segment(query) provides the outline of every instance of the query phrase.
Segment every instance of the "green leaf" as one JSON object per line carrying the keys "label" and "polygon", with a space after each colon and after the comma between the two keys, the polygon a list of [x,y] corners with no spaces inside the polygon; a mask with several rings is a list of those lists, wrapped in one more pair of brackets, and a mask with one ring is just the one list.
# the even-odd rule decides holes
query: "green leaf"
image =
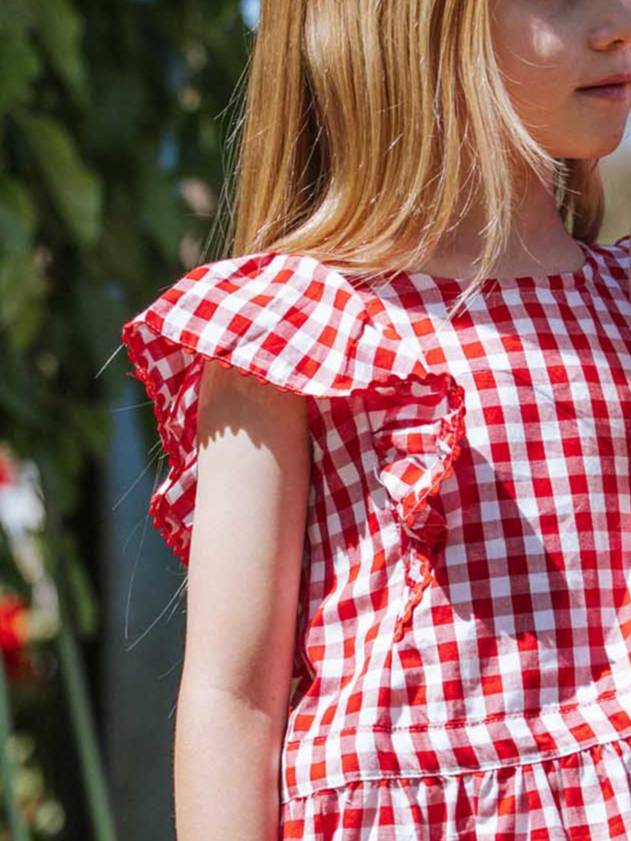
{"label": "green leaf", "polygon": [[184,202],[176,188],[172,177],[162,172],[148,161],[142,165],[139,177],[143,212],[142,222],[165,260],[172,263],[178,260],[181,240],[187,229],[193,225],[196,218],[194,214]]}
{"label": "green leaf", "polygon": [[143,277],[145,270],[145,255],[146,243],[139,234],[137,228],[137,207],[130,202],[118,201],[118,195],[123,191],[119,189],[110,191],[107,213],[104,217],[102,234],[99,246],[98,265],[101,276],[106,273],[114,277],[119,277],[131,284]]}
{"label": "green leaf", "polygon": [[80,485],[81,471],[84,465],[84,454],[82,448],[78,446],[74,436],[67,428],[54,430],[50,427],[49,430],[56,473],[54,477],[55,485],[55,503],[57,510],[62,516],[76,510],[83,492]]}
{"label": "green leaf", "polygon": [[67,531],[61,533],[62,555],[60,560],[64,565],[69,592],[74,610],[75,627],[78,636],[92,638],[98,630],[100,619],[98,603],[93,585],[85,570],[85,563],[81,560],[77,542],[73,535]]}
{"label": "green leaf", "polygon": [[87,446],[88,450],[96,456],[101,456],[109,443],[111,432],[111,422],[109,413],[107,409],[95,403],[65,401],[64,410],[67,414],[69,423],[74,427],[81,439]]}
{"label": "green leaf", "polygon": [[0,328],[6,329],[8,337],[14,351],[23,351],[34,341],[40,328],[44,312],[43,307],[43,300],[50,287],[50,281],[40,270],[31,251],[12,253],[0,261]]}
{"label": "green leaf", "polygon": [[[10,331],[12,346],[16,352],[25,352],[31,347],[38,337],[45,326],[45,310],[40,301],[35,301],[23,307],[20,319],[15,322]],[[34,273],[33,280],[43,280],[42,276]]]}
{"label": "green leaf", "polygon": [[82,161],[75,142],[65,127],[49,116],[22,113],[19,117],[19,121],[24,130],[31,148],[59,212],[80,244],[85,247],[93,245],[100,234],[103,197],[101,184],[98,178]]}
{"label": "green leaf", "polygon": [[35,205],[27,189],[16,178],[5,178],[0,180],[0,254],[12,254],[30,249],[35,228],[37,215]]}
{"label": "green leaf", "polygon": [[11,34],[5,31],[0,31],[0,115],[9,111],[17,106],[26,105],[31,102],[33,93],[33,84],[40,76],[42,72],[41,62],[35,50],[25,36]]}
{"label": "green leaf", "polygon": [[31,428],[41,434],[42,422],[40,407],[25,387],[23,383],[14,370],[3,371],[2,386],[0,390],[0,417],[6,419],[5,423],[10,420],[6,427],[17,426],[23,432]]}
{"label": "green leaf", "polygon": [[[84,128],[86,141],[102,161],[124,167],[142,156],[145,130],[156,106],[153,99],[156,94],[146,73],[130,72],[130,67],[110,61],[110,63],[98,62],[90,69],[94,98],[98,103],[98,108],[92,107]],[[124,169],[118,171],[114,183],[118,186],[129,186]]]}
{"label": "green leaf", "polygon": [[89,94],[85,64],[82,55],[83,22],[80,15],[67,0],[40,0],[35,5],[38,18],[38,35],[53,67],[60,77],[65,82],[78,105],[85,107],[89,104]]}
{"label": "green leaf", "polygon": [[33,8],[33,4],[32,0],[2,0],[2,14],[0,17],[0,32],[9,34],[12,38],[21,35],[33,25],[34,21]]}

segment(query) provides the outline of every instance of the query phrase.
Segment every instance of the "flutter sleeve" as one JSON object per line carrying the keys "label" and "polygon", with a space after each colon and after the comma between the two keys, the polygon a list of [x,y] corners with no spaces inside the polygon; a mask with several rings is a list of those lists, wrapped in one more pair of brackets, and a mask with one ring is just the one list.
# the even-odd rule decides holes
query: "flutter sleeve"
{"label": "flutter sleeve", "polygon": [[[168,456],[169,472],[151,498],[149,513],[162,536],[184,564],[188,565],[195,504],[197,473],[196,425],[199,390],[204,361],[210,358],[247,376],[255,376],[259,382],[316,399],[345,397],[371,389],[376,385],[390,386],[412,380],[420,384],[431,376],[422,357],[398,340],[396,333],[374,320],[361,295],[346,277],[309,256],[267,252],[217,261],[189,271],[149,305],[122,326],[122,339],[134,369],[128,373],[142,381],[153,406],[162,447]],[[439,480],[440,468],[434,464],[424,484],[435,489]],[[392,468],[392,481],[405,484],[410,474]],[[416,505],[408,495],[404,504],[409,517]]]}

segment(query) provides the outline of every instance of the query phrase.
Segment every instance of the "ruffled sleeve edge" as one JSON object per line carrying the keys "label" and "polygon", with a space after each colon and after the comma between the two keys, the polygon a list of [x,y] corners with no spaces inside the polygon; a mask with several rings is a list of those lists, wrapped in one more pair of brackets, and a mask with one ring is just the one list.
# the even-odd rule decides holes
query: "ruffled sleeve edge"
{"label": "ruffled sleeve edge", "polygon": [[[161,392],[156,363],[152,365],[146,350],[149,341],[164,342],[165,346],[197,358],[186,370],[185,377],[188,387],[201,377],[203,362],[214,359],[225,368],[232,368],[244,376],[252,376],[264,385],[272,385],[282,391],[320,398],[350,397],[364,393],[377,386],[398,386],[408,380],[426,381],[431,378],[444,376],[427,369],[418,358],[403,360],[401,370],[395,371],[376,366],[371,369],[371,376],[363,381],[354,375],[336,377],[335,383],[325,388],[305,388],[304,381],[290,376],[283,380],[234,363],[218,344],[216,353],[190,344],[179,334],[176,340],[169,335],[169,325],[156,309],[155,302],[122,326],[122,339],[133,369],[126,374],[140,380],[152,405],[159,437],[170,468],[167,476],[152,496],[148,511],[155,528],[184,565],[188,565],[192,524],[178,523],[178,517],[172,514],[173,501],[166,498],[166,494],[174,489],[187,473],[195,469],[196,449],[192,456],[181,446],[180,433],[173,435],[168,426],[178,410],[179,399],[168,401]],[[380,330],[379,343],[387,350],[386,358],[394,357],[397,348],[392,338]],[[440,438],[446,442],[450,441],[452,434],[447,426]],[[365,327],[371,320],[367,311],[363,308],[360,313],[366,320]],[[436,491],[444,476],[436,479]],[[199,269],[211,269],[211,265]],[[165,299],[163,294],[158,301]]]}
{"label": "ruffled sleeve edge", "polygon": [[[162,406],[158,389],[147,369],[146,361],[136,346],[138,325],[142,323],[155,337],[197,358],[198,374],[200,378],[204,361],[216,360],[225,369],[231,368],[243,376],[252,377],[262,384],[274,387],[283,392],[305,395],[305,391],[294,385],[283,384],[228,361],[218,353],[202,352],[181,342],[175,342],[150,323],[135,320],[124,325],[122,335],[133,370],[125,373],[141,382],[152,405],[158,434],[170,468],[168,475],[152,497],[149,508],[149,513],[155,528],[184,565],[188,565],[191,536],[169,525],[169,506],[164,497],[167,490],[178,482],[188,465],[181,457],[181,448],[168,432],[166,424],[177,408],[174,403],[167,412]],[[455,442],[464,434],[464,389],[454,382],[451,386],[451,394],[462,409],[450,423],[446,422],[439,436],[439,444],[451,450],[443,462],[443,469],[435,472],[435,481],[426,496],[437,494],[441,484],[453,471],[453,463],[461,450]],[[419,373],[420,368],[415,371],[382,375],[365,384],[323,393],[309,395],[317,399],[358,396],[376,387],[398,386],[409,380],[424,382],[429,378],[442,376],[429,371],[424,374]],[[425,497],[421,505],[428,504]]]}

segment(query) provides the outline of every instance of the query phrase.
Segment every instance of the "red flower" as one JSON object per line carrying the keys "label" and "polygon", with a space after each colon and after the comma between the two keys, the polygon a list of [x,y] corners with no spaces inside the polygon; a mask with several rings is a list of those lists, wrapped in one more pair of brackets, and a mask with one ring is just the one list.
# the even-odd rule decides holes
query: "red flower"
{"label": "red flower", "polygon": [[0,486],[7,484],[14,484],[17,479],[17,472],[15,464],[13,460],[9,455],[7,449],[4,447],[0,446]]}
{"label": "red flower", "polygon": [[30,671],[25,656],[28,642],[29,616],[27,602],[21,597],[16,594],[0,597],[0,646],[7,675],[11,678],[20,678]]}

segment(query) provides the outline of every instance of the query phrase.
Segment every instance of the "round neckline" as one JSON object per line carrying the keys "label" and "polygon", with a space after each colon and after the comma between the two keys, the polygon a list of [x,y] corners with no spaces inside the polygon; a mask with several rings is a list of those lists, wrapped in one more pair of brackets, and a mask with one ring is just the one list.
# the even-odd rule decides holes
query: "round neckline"
{"label": "round neckline", "polygon": [[[574,239],[583,252],[585,259],[582,265],[575,270],[555,273],[547,275],[532,275],[516,276],[504,278],[490,277],[482,281],[479,291],[488,294],[495,292],[501,292],[511,288],[530,289],[544,288],[553,289],[566,288],[579,289],[584,288],[587,281],[592,279],[594,274],[594,259],[593,254],[589,246],[581,240]],[[401,271],[394,274],[401,274],[408,278],[413,285],[423,281],[428,281],[432,283],[440,283],[441,290],[453,294],[457,294],[465,290],[472,281],[472,278],[453,278],[419,272],[411,272]]]}

